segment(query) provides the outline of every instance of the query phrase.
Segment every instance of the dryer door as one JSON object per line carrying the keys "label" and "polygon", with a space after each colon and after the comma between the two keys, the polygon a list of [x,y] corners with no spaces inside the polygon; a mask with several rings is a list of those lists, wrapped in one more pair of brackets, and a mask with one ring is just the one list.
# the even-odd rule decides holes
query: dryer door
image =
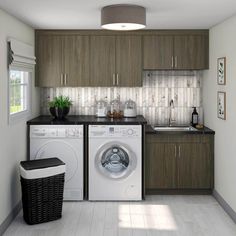
{"label": "dryer door", "polygon": [[114,179],[120,179],[124,178],[128,176],[135,170],[137,162],[137,160],[134,154],[133,153],[125,144],[112,142],[105,145],[100,148],[96,157],[95,161],[95,165],[100,173],[105,176]]}
{"label": "dryer door", "polygon": [[65,141],[66,140],[61,140],[55,139],[57,140],[51,140],[43,143],[39,148],[35,156],[35,159],[40,159],[44,158],[57,157],[63,161],[66,165],[66,167],[65,182],[69,182],[73,177],[76,173],[78,166],[78,158],[76,154],[76,152],[70,143]]}

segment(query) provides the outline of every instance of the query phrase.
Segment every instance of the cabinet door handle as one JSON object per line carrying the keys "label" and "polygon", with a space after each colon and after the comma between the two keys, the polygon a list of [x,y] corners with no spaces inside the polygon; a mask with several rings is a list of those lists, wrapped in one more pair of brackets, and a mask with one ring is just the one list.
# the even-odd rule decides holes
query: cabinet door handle
{"label": "cabinet door handle", "polygon": [[117,72],[117,82],[116,84],[118,87],[119,83],[119,74]]}
{"label": "cabinet door handle", "polygon": [[61,73],[61,77],[60,80],[62,86],[63,84],[63,73]]}
{"label": "cabinet door handle", "polygon": [[177,152],[176,148],[177,149],[175,144],[175,158],[176,156]]}
{"label": "cabinet door handle", "polygon": [[178,59],[176,55],[175,57],[175,68],[179,67],[178,66]]}
{"label": "cabinet door handle", "polygon": [[174,68],[174,56],[172,56],[171,59],[171,67]]}
{"label": "cabinet door handle", "polygon": [[67,74],[65,72],[64,79],[64,85],[67,85]]}
{"label": "cabinet door handle", "polygon": [[179,158],[181,154],[181,147],[180,144],[178,148],[179,150]]}
{"label": "cabinet door handle", "polygon": [[113,79],[113,86],[115,86],[115,74],[112,75]]}

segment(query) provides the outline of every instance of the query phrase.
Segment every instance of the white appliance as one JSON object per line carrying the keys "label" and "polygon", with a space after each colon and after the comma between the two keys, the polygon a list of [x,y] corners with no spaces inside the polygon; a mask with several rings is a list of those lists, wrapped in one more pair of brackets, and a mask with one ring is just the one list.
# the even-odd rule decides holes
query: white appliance
{"label": "white appliance", "polygon": [[121,201],[134,200],[142,200],[142,130],[141,125],[89,125],[89,196],[89,200],[115,200]]}
{"label": "white appliance", "polygon": [[83,159],[84,148],[83,141],[83,125],[30,125],[30,158],[31,160],[44,158],[57,157],[63,161],[66,165],[65,183],[64,190],[64,200],[83,200]]}

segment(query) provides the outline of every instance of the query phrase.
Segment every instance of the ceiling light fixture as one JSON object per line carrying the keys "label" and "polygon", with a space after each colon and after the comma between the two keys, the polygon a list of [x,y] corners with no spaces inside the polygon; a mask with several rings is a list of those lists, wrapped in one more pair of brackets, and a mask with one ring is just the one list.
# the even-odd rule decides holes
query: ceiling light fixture
{"label": "ceiling light fixture", "polygon": [[101,27],[105,29],[112,30],[116,30],[125,31],[142,29],[146,27],[146,10],[144,7],[136,5],[124,4],[120,4],[118,5],[111,5],[103,7],[101,13]]}

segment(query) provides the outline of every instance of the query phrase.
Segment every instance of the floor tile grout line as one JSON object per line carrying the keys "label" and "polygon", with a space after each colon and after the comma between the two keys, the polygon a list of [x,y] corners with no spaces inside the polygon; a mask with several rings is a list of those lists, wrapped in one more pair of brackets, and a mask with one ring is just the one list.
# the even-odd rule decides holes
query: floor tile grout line
{"label": "floor tile grout line", "polygon": [[92,215],[90,225],[91,227],[89,227],[89,234],[87,235],[92,236],[91,233],[92,227],[94,215],[94,210],[95,212],[94,208],[95,206],[93,205],[95,205],[93,201],[92,204],[93,208],[92,206],[93,211],[92,209]]}

